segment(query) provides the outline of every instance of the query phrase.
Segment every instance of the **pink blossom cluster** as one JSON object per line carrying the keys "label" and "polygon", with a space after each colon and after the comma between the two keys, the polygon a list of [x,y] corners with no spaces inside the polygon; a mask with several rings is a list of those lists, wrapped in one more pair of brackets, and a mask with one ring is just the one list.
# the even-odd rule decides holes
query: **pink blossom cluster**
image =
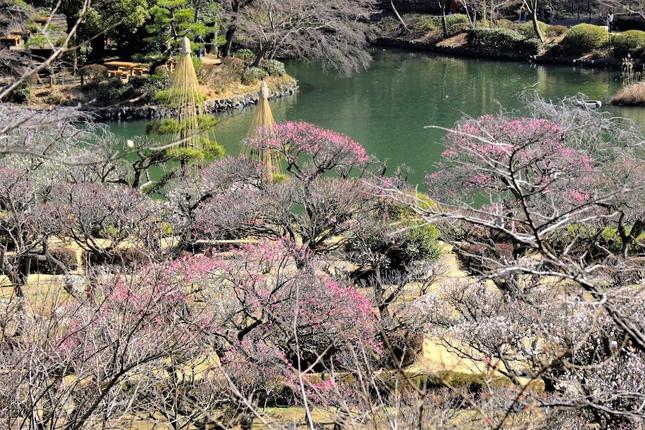
{"label": "pink blossom cluster", "polygon": [[331,130],[320,128],[310,123],[297,121],[288,121],[277,124],[270,128],[261,129],[254,138],[248,140],[246,144],[259,149],[266,148],[276,150],[288,159],[295,161],[301,154],[306,154],[314,158],[316,164],[327,163],[336,163],[345,165],[365,163],[369,158],[364,147],[348,136]]}
{"label": "pink blossom cluster", "polygon": [[325,282],[325,286],[328,290],[335,301],[345,303],[352,306],[351,307],[355,310],[358,317],[367,320],[371,320],[376,314],[376,312],[370,301],[361,293],[356,288],[349,286],[342,286],[335,280],[330,279]]}
{"label": "pink blossom cluster", "polygon": [[[151,338],[162,336],[172,336],[176,339],[191,337],[190,330],[177,324],[176,316],[182,312],[188,302],[182,284],[171,283],[165,268],[151,266],[135,277],[117,276],[106,280],[95,287],[92,295],[101,305],[90,299],[80,304],[71,304],[58,310],[64,314],[69,312],[72,316],[66,324],[65,329],[53,340],[51,353],[60,356],[89,356],[102,353],[91,339],[103,332],[114,332],[114,338],[118,338],[118,330],[129,330],[134,326],[138,327],[137,335],[131,338],[132,347],[148,345]],[[203,326],[208,326],[209,322],[204,319],[197,321]]]}
{"label": "pink blossom cluster", "polygon": [[204,255],[190,255],[175,260],[168,266],[168,273],[171,275],[179,275],[185,282],[190,283],[204,280],[207,276],[216,270],[224,267],[226,263],[222,260]]}
{"label": "pink blossom cluster", "polygon": [[569,197],[577,203],[584,201],[589,193],[584,189],[596,172],[592,158],[584,152],[567,145],[565,130],[555,121],[536,118],[526,118],[510,119],[486,115],[477,119],[465,122],[448,135],[446,148],[442,155],[444,160],[436,165],[437,171],[427,177],[430,189],[444,189],[449,194],[487,189],[496,192],[501,192],[513,187],[522,187],[525,193],[531,194],[540,189],[542,193]]}
{"label": "pink blossom cluster", "polygon": [[444,153],[444,158],[452,158],[461,156],[466,152],[500,161],[506,161],[511,156],[521,163],[529,163],[535,160],[547,158],[558,160],[560,165],[575,165],[581,169],[592,169],[592,163],[591,158],[582,152],[565,145],[565,131],[560,125],[553,121],[535,118],[520,118],[511,120],[485,115],[474,121],[467,122],[456,129],[456,133],[449,135],[450,146]]}
{"label": "pink blossom cluster", "polygon": [[575,203],[580,204],[584,203],[585,202],[590,198],[590,194],[584,192],[577,189],[573,189],[568,191],[568,195]]}

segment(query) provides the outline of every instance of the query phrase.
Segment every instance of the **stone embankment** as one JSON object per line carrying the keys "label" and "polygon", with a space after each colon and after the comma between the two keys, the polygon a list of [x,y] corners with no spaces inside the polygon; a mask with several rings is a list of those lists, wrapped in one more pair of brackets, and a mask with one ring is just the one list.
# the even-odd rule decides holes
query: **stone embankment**
{"label": "stone embankment", "polygon": [[[129,106],[118,106],[110,107],[90,108],[84,109],[89,113],[93,114],[96,121],[109,121],[146,120],[162,118],[173,114],[173,110],[159,105],[133,105]],[[210,99],[205,102],[207,112],[214,113],[230,111],[242,109],[257,104],[258,100],[258,94],[254,92],[228,98],[218,99]],[[269,99],[276,99],[293,95],[298,91],[298,86],[297,82],[294,78],[292,81],[277,88],[271,89]]]}

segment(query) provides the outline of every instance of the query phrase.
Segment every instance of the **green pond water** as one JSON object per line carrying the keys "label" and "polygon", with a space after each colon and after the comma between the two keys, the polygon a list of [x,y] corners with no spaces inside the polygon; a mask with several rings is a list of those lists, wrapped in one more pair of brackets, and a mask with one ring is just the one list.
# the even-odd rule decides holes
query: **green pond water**
{"label": "green pond water", "polygon": [[[420,53],[386,51],[376,53],[373,64],[367,71],[347,77],[324,71],[316,64],[297,62],[287,64],[288,72],[299,80],[300,89],[298,95],[271,102],[276,121],[291,120],[303,120],[350,135],[365,146],[370,153],[387,162],[391,168],[405,163],[412,171],[410,182],[421,184],[442,151],[444,131],[424,128],[429,125],[450,127],[464,115],[475,116],[499,111],[501,105],[507,110],[521,110],[522,106],[519,96],[521,92],[537,90],[542,97],[553,101],[582,92],[590,99],[607,102],[621,86],[619,73],[557,66],[544,66],[507,62],[451,58]],[[246,136],[253,116],[253,107],[241,111],[221,114],[215,131],[218,141],[225,146],[229,154],[238,154],[241,140]],[[146,121],[108,122],[109,129],[122,139],[145,134]],[[612,112],[645,124],[645,109],[608,107]]]}

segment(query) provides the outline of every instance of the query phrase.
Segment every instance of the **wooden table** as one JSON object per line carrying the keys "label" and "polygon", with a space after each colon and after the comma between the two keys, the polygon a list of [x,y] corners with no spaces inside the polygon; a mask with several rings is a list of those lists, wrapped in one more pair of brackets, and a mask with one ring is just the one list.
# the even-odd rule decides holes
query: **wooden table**
{"label": "wooden table", "polygon": [[117,75],[120,77],[130,77],[136,74],[142,75],[147,69],[147,66],[139,63],[122,61],[108,61],[103,64],[109,69],[111,75]]}

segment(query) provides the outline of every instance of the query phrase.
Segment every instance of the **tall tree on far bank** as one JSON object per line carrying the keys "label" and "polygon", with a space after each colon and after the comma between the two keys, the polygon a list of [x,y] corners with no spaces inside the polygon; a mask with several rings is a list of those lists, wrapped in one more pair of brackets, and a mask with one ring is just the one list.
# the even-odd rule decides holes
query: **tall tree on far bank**
{"label": "tall tree on far bank", "polygon": [[238,20],[238,14],[246,7],[252,4],[255,0],[223,0],[222,4],[224,8],[228,13],[229,17],[229,21],[225,36],[226,40],[223,51],[224,56],[229,56],[232,52],[232,48],[238,26],[237,22]]}
{"label": "tall tree on far bank", "polygon": [[182,37],[188,37],[194,47],[201,47],[206,39],[212,38],[214,44],[218,46],[218,37],[221,21],[221,5],[215,1],[197,0],[193,1],[185,0],[158,0],[150,10],[152,21],[146,28],[149,35],[147,41],[155,45],[156,49],[163,52],[169,52],[180,44]]}
{"label": "tall tree on far bank", "polygon": [[366,66],[371,58],[367,51],[368,39],[367,21],[375,10],[376,0],[329,0],[314,2],[303,0],[253,0],[244,2],[240,1],[224,2],[230,24],[228,28],[226,51],[229,52],[234,36],[244,45],[252,49],[256,55],[254,65],[259,64],[262,59],[270,59],[278,57],[293,57],[322,61],[333,68],[346,72],[356,71]]}
{"label": "tall tree on far bank", "polygon": [[546,40],[540,28],[539,23],[538,16],[539,4],[539,0],[524,0],[524,5],[528,11],[531,17],[532,22],[535,33],[542,43]]}

